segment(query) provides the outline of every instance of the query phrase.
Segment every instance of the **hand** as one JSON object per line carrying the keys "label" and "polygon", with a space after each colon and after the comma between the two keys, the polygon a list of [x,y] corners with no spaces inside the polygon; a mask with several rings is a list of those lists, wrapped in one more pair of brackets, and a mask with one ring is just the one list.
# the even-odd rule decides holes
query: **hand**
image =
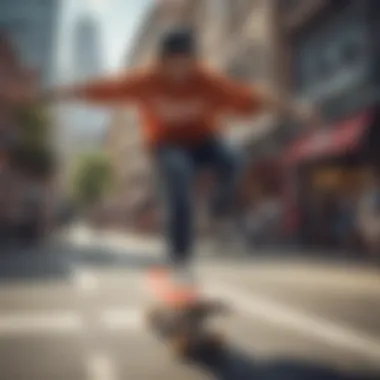
{"label": "hand", "polygon": [[325,124],[321,115],[316,108],[309,106],[299,106],[296,111],[299,121],[305,124],[305,128],[310,131],[313,131],[319,129]]}

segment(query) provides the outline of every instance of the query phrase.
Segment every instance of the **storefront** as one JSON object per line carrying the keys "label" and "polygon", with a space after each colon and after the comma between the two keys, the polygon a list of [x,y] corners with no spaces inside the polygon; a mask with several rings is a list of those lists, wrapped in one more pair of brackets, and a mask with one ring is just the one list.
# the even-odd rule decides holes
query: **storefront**
{"label": "storefront", "polygon": [[371,129],[378,127],[372,111],[367,111],[343,121],[326,129],[319,130],[295,141],[285,152],[283,163],[284,172],[288,178],[284,201],[287,206],[287,219],[285,223],[288,229],[288,233],[294,233],[303,241],[308,244],[332,246],[337,242],[334,233],[338,210],[342,202],[355,204],[363,191],[364,177],[368,167],[366,157],[368,152],[367,143]]}
{"label": "storefront", "polygon": [[245,160],[245,176],[242,182],[243,192],[254,195],[258,192],[264,192],[276,197],[281,194],[284,180],[282,173],[281,157],[279,157],[279,153],[284,149],[284,145],[277,132],[283,127],[278,124],[279,120],[274,120],[272,125],[270,126],[269,131],[264,137],[249,142],[244,146]]}
{"label": "storefront", "polygon": [[380,10],[373,1],[364,1],[333,2],[312,20],[295,32],[291,37],[293,63],[294,93],[299,98],[316,105],[321,109],[327,125],[319,129],[302,135],[302,126],[298,129],[298,134],[285,150],[282,162],[286,179],[284,202],[287,211],[284,224],[288,234],[297,238],[308,233],[302,230],[307,227],[318,236],[310,240],[319,241],[325,240],[330,246],[333,240],[324,229],[335,229],[331,225],[335,216],[333,209],[338,206],[343,198],[354,200],[363,185],[362,177],[368,163],[368,154],[373,155],[378,149],[373,137],[379,135],[379,95],[378,56],[374,44],[374,33],[379,30],[375,25],[374,9]]}

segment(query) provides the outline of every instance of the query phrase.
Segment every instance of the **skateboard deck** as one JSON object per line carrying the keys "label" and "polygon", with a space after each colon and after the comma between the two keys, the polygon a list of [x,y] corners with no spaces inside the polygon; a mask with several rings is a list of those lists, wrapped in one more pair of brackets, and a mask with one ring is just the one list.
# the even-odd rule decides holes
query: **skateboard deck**
{"label": "skateboard deck", "polygon": [[207,299],[200,294],[198,290],[193,288],[179,289],[170,284],[169,276],[166,272],[150,272],[150,287],[156,299],[155,305],[148,311],[147,318],[148,327],[157,335],[162,339],[167,342],[174,353],[178,356],[185,357],[194,355],[206,349],[219,350],[223,347],[223,336],[220,332],[214,331],[208,326],[208,322],[211,316],[213,316],[224,313],[227,309],[224,304],[216,300]]}

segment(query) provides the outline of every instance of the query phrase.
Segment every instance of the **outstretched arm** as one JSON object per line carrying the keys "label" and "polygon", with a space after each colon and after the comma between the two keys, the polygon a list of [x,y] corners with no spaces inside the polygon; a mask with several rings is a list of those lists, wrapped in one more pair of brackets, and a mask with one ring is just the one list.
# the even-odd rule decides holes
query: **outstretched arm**
{"label": "outstretched arm", "polygon": [[298,102],[284,100],[274,92],[264,87],[245,85],[221,76],[212,76],[211,80],[214,98],[216,99],[217,106],[224,111],[243,116],[248,116],[253,113],[267,110],[274,110],[280,113],[294,118],[301,121],[310,123],[316,121],[316,113],[312,107],[307,105],[296,103]]}
{"label": "outstretched arm", "polygon": [[117,77],[99,80],[75,86],[76,85],[49,90],[42,94],[45,101],[73,100],[81,100],[93,103],[106,104],[111,104],[128,101],[132,101],[139,97],[141,93],[144,81],[144,75],[140,74],[130,74]]}
{"label": "outstretched arm", "polygon": [[14,103],[32,102],[37,100],[49,102],[53,102],[65,100],[81,100],[93,103],[106,104],[115,104],[119,102],[132,101],[138,98],[143,90],[145,79],[145,74],[139,73],[132,73],[134,74],[122,75],[117,77],[102,79],[78,85],[66,86],[45,90],[40,92],[34,87],[27,88],[23,87],[19,88],[15,87],[8,91],[7,96],[10,101]]}
{"label": "outstretched arm", "polygon": [[292,99],[285,99],[277,94],[276,92],[264,87],[258,87],[255,89],[257,96],[261,98],[262,107],[265,109],[273,110],[284,116],[290,117],[298,121],[303,122],[308,124],[312,127],[321,122],[319,115],[317,111],[311,104],[301,103]]}

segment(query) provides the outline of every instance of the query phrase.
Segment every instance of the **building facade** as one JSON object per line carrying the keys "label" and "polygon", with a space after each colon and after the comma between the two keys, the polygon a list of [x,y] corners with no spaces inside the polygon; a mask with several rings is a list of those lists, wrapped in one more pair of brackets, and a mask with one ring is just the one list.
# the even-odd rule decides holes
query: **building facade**
{"label": "building facade", "polygon": [[[256,0],[252,1],[246,0],[224,0],[219,2],[215,1],[202,1],[203,12],[202,23],[199,27],[203,42],[205,60],[215,67],[227,73],[232,77],[245,82],[258,83],[277,89],[278,84],[275,61],[277,50],[276,30],[274,21],[275,13],[275,5],[274,1]],[[238,142],[261,139],[269,133],[275,122],[273,113],[259,116],[254,116],[251,120],[237,121],[227,124],[226,129],[227,137]]]}
{"label": "building facade", "polygon": [[[51,204],[50,178],[45,175],[39,176],[34,170],[36,166],[25,160],[20,164],[19,157],[20,149],[23,145],[23,135],[19,119],[7,101],[7,91],[14,86],[29,88],[38,85],[38,80],[32,71],[25,67],[23,62],[19,59],[16,50],[6,35],[0,35],[0,81],[1,85],[0,94],[0,214],[0,243],[6,243],[11,240],[26,237],[35,238],[49,232],[49,225],[52,221]],[[29,208],[29,201],[33,202],[33,208]]]}
{"label": "building facade", "polygon": [[[133,221],[133,215],[137,205],[141,204],[149,196],[151,173],[148,156],[145,153],[139,126],[139,120],[136,110],[132,108],[121,108],[113,113],[107,134],[107,145],[112,164],[115,177],[115,182],[114,191],[110,199],[110,203],[114,205],[116,204],[123,215],[119,222],[124,225],[130,225]],[[143,66],[149,63],[154,56],[156,47],[157,38],[162,30],[163,26],[163,16],[159,7],[153,6],[146,15],[136,35],[134,45],[126,58],[126,69],[132,69],[138,66]]]}
{"label": "building facade", "polygon": [[60,0],[2,0],[0,3],[0,31],[9,38],[16,51],[17,56],[20,57],[20,61],[26,66],[36,70],[39,80],[44,84],[49,84],[52,79],[54,68],[55,50],[57,31],[58,17],[60,9]]}
{"label": "building facade", "polygon": [[[319,106],[327,123],[319,130],[307,136],[302,136],[302,127],[294,125],[289,127],[287,138],[293,141],[285,151],[283,161],[286,162],[293,189],[288,194],[296,205],[289,214],[296,215],[294,226],[307,226],[305,211],[318,201],[321,210],[328,201],[330,209],[338,204],[340,198],[351,197],[352,201],[360,195],[361,188],[364,184],[363,175],[367,165],[374,156],[377,161],[378,142],[376,131],[379,123],[379,50],[377,42],[379,34],[377,19],[380,7],[375,1],[308,1],[281,2],[281,24],[285,38],[289,66],[288,89],[289,93]],[[336,238],[333,233],[332,216],[326,216],[324,221],[319,224],[324,226],[321,234],[326,241],[333,242]],[[298,231],[309,243],[321,240],[307,231]]]}

